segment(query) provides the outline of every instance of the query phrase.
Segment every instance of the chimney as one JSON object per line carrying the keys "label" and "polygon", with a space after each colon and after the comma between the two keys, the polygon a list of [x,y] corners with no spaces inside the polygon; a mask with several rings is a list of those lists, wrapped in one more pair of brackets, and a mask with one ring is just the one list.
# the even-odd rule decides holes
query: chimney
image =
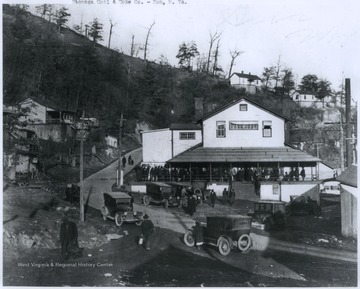
{"label": "chimney", "polygon": [[250,71],[249,74],[250,75],[251,75]]}
{"label": "chimney", "polygon": [[241,71],[242,74],[245,72]]}

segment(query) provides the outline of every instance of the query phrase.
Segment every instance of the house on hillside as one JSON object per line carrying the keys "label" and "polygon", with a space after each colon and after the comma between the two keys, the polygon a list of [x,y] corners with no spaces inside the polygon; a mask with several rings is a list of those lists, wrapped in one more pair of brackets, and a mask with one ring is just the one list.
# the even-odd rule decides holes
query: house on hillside
{"label": "house on hillside", "polygon": [[202,135],[201,126],[198,124],[186,124],[176,123],[170,125],[170,128],[145,131],[142,132],[143,149],[143,163],[150,164],[166,164],[164,163],[177,155],[201,143],[202,139]]}
{"label": "house on hillside", "polygon": [[317,98],[317,93],[309,91],[299,90],[297,90],[292,93],[291,97],[293,101],[297,103],[299,106],[306,107],[322,108],[333,107],[334,105],[330,96],[327,96],[322,99]]}
{"label": "house on hillside", "polygon": [[19,103],[22,110],[26,110],[26,115],[20,116],[20,121],[27,124],[27,128],[35,132],[38,138],[48,140],[50,139],[56,142],[66,141],[69,138],[75,137],[76,129],[74,126],[75,110],[71,109],[63,108],[57,105],[44,101],[35,100],[31,98],[27,98]]}
{"label": "house on hillside", "polygon": [[335,179],[340,182],[341,215],[341,228],[343,236],[348,237],[357,238],[357,197],[358,193],[357,182],[357,165],[352,165],[349,167]]}
{"label": "house on hillside", "polygon": [[[185,181],[204,181],[209,184],[214,183],[228,186],[230,181],[237,192],[244,192],[241,186],[246,184],[248,190],[254,191],[254,184],[255,179],[261,180],[260,198],[267,199],[289,201],[290,197],[306,193],[314,199],[318,199],[318,184],[321,176],[320,167],[321,160],[302,151],[285,144],[285,133],[287,118],[264,107],[244,97],[219,108],[206,115],[198,121],[200,126],[197,132],[201,135],[201,139],[197,140],[192,147],[184,148],[182,152],[171,150],[172,142],[170,129],[159,130],[157,135],[143,133],[143,158],[147,161],[149,151],[157,150],[158,154],[153,154],[151,161],[155,163],[159,160],[164,161],[173,155],[166,163],[170,167],[170,171],[177,170],[187,171]],[[304,180],[299,175],[303,168],[305,172]],[[254,193],[252,197],[258,198]],[[332,173],[332,168],[327,169]]]}
{"label": "house on hillside", "polygon": [[106,135],[105,138],[106,145],[113,148],[117,148],[118,146],[118,139],[115,137],[110,135]]}
{"label": "house on hillside", "polygon": [[262,84],[262,80],[256,75],[252,75],[250,72],[247,74],[242,71],[241,73],[237,73],[237,72],[233,73],[230,77],[230,85],[237,89],[244,88],[248,93],[252,93],[253,94],[259,92],[261,88]]}

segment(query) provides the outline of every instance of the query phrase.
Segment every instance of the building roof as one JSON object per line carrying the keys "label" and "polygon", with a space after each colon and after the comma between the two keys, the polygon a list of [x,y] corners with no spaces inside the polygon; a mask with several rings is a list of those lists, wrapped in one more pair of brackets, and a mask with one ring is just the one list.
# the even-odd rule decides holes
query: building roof
{"label": "building roof", "polygon": [[66,108],[65,106],[57,104],[50,100],[44,100],[36,98],[31,97],[27,97],[19,103],[23,103],[28,101],[31,100],[39,104],[48,108],[50,108],[56,111],[77,112],[76,111],[74,108]]}
{"label": "building roof", "polygon": [[252,81],[256,80],[260,80],[261,82],[261,77],[260,79],[257,75],[253,75],[249,73],[250,74],[242,73],[238,73],[237,72],[233,73],[230,77],[230,78],[234,75],[235,75],[241,78],[247,78],[247,79]]}
{"label": "building roof", "polygon": [[336,179],[338,181],[342,184],[347,185],[354,187],[357,187],[357,166],[355,165],[350,165],[347,169],[340,174]]}
{"label": "building roof", "polygon": [[197,123],[172,123],[174,124],[170,124],[170,130],[201,130],[201,125]]}
{"label": "building roof", "polygon": [[317,96],[317,93],[312,91],[301,90],[298,90],[294,91],[294,93],[298,93],[302,95],[312,95]]}
{"label": "building roof", "polygon": [[310,155],[300,150],[298,150],[288,147],[276,147],[270,148],[266,147],[258,148],[247,147],[241,148],[206,148],[197,146],[180,154],[167,162],[172,163],[202,163],[206,162],[219,163],[227,162],[231,163],[242,162],[250,163],[267,162],[297,162],[301,163],[308,162],[313,162],[322,161],[318,158]]}
{"label": "building roof", "polygon": [[223,111],[232,106],[236,104],[237,104],[243,100],[244,100],[255,106],[272,114],[287,121],[288,121],[291,119],[287,117],[273,111],[258,103],[251,100],[246,97],[241,97],[241,98],[232,102],[225,104],[225,105],[214,110],[209,113],[201,118],[199,121],[203,121],[217,114],[222,111]]}

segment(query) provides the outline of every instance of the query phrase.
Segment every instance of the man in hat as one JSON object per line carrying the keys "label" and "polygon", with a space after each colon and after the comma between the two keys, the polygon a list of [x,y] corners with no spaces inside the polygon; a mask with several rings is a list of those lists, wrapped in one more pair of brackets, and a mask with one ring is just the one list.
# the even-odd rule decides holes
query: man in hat
{"label": "man in hat", "polygon": [[146,250],[150,250],[150,239],[152,234],[155,229],[154,225],[147,214],[144,215],[144,220],[142,223],[141,228],[141,232],[144,239],[144,242]]}
{"label": "man in hat", "polygon": [[78,245],[78,232],[76,224],[68,219],[67,215],[64,215],[62,219],[62,223],[60,229],[61,256],[67,261],[70,257],[74,258],[78,257],[81,252]]}
{"label": "man in hat", "polygon": [[215,191],[212,189],[210,193],[210,199],[212,208],[213,207],[215,206],[215,202],[217,197]]}

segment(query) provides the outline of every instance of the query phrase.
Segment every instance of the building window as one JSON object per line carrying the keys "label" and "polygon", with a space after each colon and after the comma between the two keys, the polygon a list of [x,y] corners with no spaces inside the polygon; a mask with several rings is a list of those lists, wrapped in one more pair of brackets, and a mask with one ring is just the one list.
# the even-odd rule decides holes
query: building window
{"label": "building window", "polygon": [[230,121],[229,124],[229,129],[232,130],[258,130],[258,122],[256,121]]}
{"label": "building window", "polygon": [[217,129],[216,130],[216,137],[219,138],[225,138],[226,136],[226,122],[224,121],[217,121],[216,124]]}
{"label": "building window", "polygon": [[195,138],[195,132],[180,132],[179,135],[180,140],[196,139]]}
{"label": "building window", "polygon": [[272,121],[263,121],[263,137],[272,137]]}
{"label": "building window", "polygon": [[240,104],[240,108],[239,106],[240,110],[241,111],[247,111],[247,104]]}
{"label": "building window", "polygon": [[306,95],[304,95],[304,100],[306,100]]}

